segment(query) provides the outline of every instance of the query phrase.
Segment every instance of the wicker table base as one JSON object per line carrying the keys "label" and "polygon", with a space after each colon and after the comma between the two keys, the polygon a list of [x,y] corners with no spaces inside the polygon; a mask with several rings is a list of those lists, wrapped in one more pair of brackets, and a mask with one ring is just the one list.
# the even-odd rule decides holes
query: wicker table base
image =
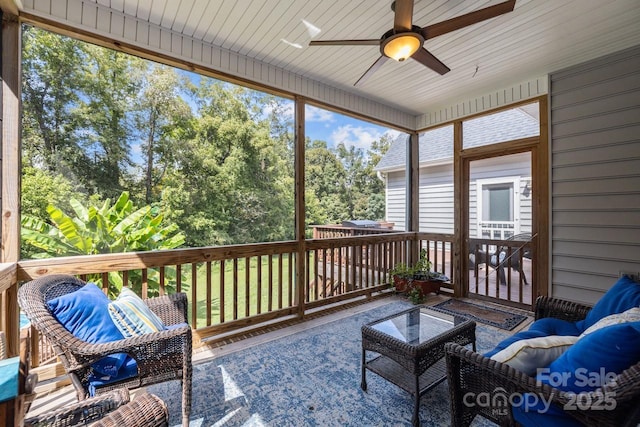
{"label": "wicker table base", "polygon": [[[415,402],[412,423],[415,427],[419,425],[419,402],[422,395],[446,378],[446,369],[444,355],[444,343],[455,342],[461,345],[472,344],[475,352],[475,322],[462,317],[447,315],[425,307],[416,307],[362,326],[362,370],[361,389],[367,391],[366,371],[370,370],[413,395]],[[377,353],[377,356],[367,360],[367,351]]]}

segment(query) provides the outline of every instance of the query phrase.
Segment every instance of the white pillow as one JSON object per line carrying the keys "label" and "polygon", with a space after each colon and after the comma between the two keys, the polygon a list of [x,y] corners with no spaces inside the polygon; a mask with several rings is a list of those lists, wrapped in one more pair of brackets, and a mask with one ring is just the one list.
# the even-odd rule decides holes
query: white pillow
{"label": "white pillow", "polygon": [[550,336],[540,337],[516,341],[501,351],[492,356],[491,359],[504,363],[528,375],[532,376],[536,374],[538,368],[543,368],[548,366],[573,344],[580,338],[576,336],[566,336],[552,335]]}
{"label": "white pillow", "polygon": [[579,337],[582,337],[595,331],[602,328],[616,324],[620,324],[622,323],[640,321],[640,307],[634,307],[622,313],[614,314],[605,317],[601,319],[594,324],[583,332]]}

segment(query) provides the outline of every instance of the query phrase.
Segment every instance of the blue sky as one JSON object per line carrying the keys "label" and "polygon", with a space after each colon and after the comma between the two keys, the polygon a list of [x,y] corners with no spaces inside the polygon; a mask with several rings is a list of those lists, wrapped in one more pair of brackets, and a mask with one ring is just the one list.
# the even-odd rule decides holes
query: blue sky
{"label": "blue sky", "polygon": [[308,105],[305,112],[306,119],[305,128],[306,135],[313,140],[322,140],[327,142],[330,147],[336,147],[341,141],[348,147],[353,146],[366,150],[370,146],[373,141],[378,139],[386,133],[390,133],[394,139],[400,132],[368,122],[337,113],[331,111]]}

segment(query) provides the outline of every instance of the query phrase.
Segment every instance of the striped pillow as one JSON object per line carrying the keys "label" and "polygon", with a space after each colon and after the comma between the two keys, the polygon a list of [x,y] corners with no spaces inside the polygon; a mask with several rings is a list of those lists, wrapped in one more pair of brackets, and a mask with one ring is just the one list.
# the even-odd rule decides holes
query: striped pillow
{"label": "striped pillow", "polygon": [[125,338],[133,337],[147,333],[156,332],[166,329],[160,318],[148,308],[144,301],[128,288],[124,287],[116,300],[109,303],[109,314],[114,323]]}

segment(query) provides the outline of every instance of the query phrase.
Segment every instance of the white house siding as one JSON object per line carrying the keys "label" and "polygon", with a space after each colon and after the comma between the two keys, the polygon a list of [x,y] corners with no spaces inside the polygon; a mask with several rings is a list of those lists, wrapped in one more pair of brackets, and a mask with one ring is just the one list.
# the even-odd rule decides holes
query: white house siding
{"label": "white house siding", "polygon": [[454,230],[453,218],[454,212],[453,187],[453,164],[447,164],[425,168],[421,168],[419,180],[419,217],[420,231],[438,233],[447,233],[452,234]]}
{"label": "white house siding", "polygon": [[[454,233],[453,164],[449,164],[420,168],[419,187],[420,231],[438,233]],[[522,194],[527,183],[531,189],[531,171],[529,154],[521,154],[484,160],[474,163],[474,172],[471,177],[470,200],[470,236],[475,238],[477,216],[476,207],[476,179],[506,177],[520,177],[520,213],[521,225],[520,232],[531,232],[531,193],[528,197]],[[395,222],[395,229],[404,230],[405,211],[406,207],[405,175],[403,171],[389,173],[387,179],[386,200],[387,221]]]}
{"label": "white house siding", "polygon": [[520,221],[518,233],[532,232],[532,206],[531,201],[532,197],[530,192],[527,194],[525,187],[531,188],[531,163],[529,153],[523,153],[514,155],[485,159],[477,161],[471,163],[470,171],[469,208],[469,231],[470,237],[478,237],[477,224],[477,181],[483,179],[520,177],[519,195]]}
{"label": "white house siding", "polygon": [[406,211],[406,179],[404,171],[387,173],[386,192],[386,220],[395,224],[393,229],[404,231],[405,229]]}
{"label": "white house siding", "polygon": [[550,76],[551,112],[552,223],[551,234],[551,294],[558,297],[591,303],[597,301],[614,282],[621,271],[637,273],[640,269],[640,47],[633,48],[554,73]]}

